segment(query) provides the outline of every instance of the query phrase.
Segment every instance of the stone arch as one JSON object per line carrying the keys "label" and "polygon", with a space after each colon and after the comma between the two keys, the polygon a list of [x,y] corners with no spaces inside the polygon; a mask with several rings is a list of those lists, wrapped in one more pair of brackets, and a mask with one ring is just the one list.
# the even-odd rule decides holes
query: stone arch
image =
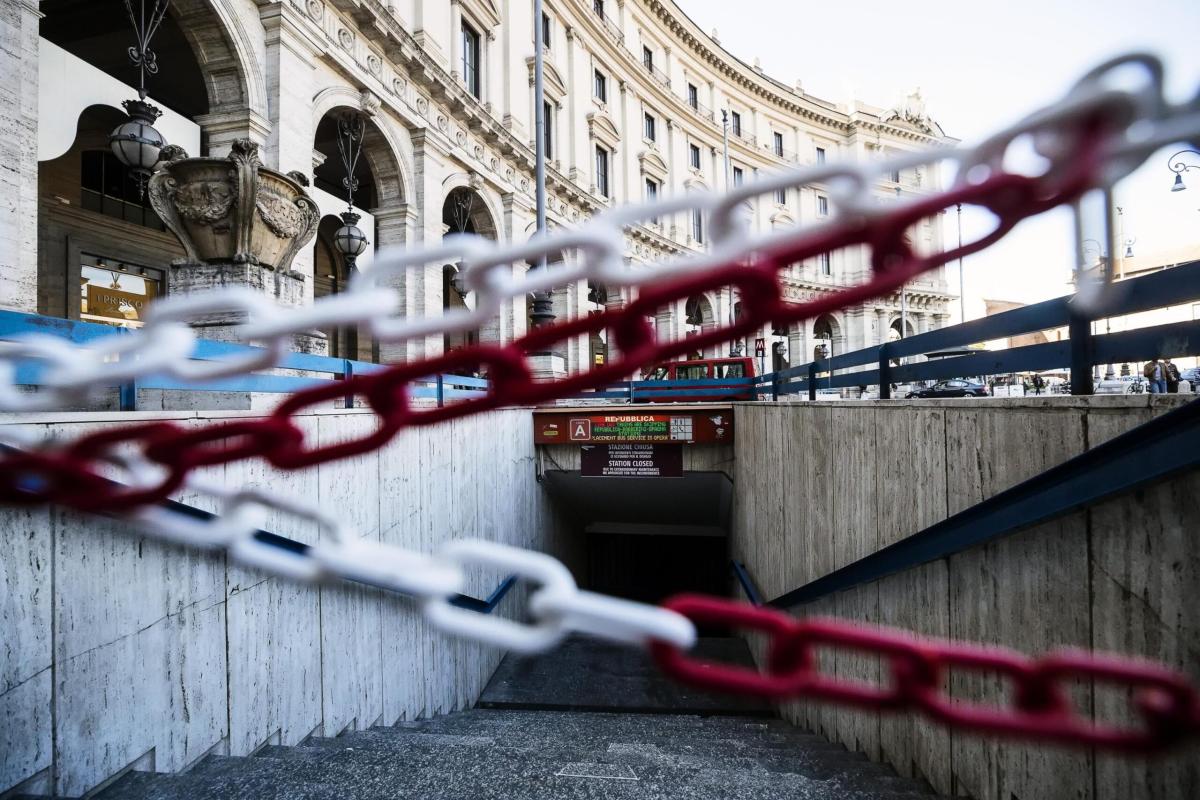
{"label": "stone arch", "polygon": [[813,337],[814,341],[813,358],[815,360],[822,357],[817,352],[819,340],[828,340],[832,344],[828,356],[837,355],[843,351],[844,334],[842,325],[835,314],[823,314],[815,319],[813,323]]}
{"label": "stone arch", "polygon": [[398,135],[386,115],[380,113],[379,99],[369,92],[361,92],[345,86],[336,86],[321,90],[314,99],[312,110],[312,121],[314,136],[322,121],[332,112],[342,109],[357,111],[365,115],[367,119],[363,155],[379,187],[378,208],[394,208],[407,202],[414,194],[411,178],[413,172],[408,143]]}
{"label": "stone arch", "polygon": [[172,10],[197,58],[204,66],[205,79],[210,99],[210,114],[248,110],[260,116],[263,123],[269,118],[265,72],[257,57],[250,32],[245,29],[239,12],[230,0],[172,0]]}
{"label": "stone arch", "polygon": [[462,189],[473,193],[477,202],[481,202],[482,206],[474,212],[485,211],[491,222],[491,235],[487,237],[499,243],[507,241],[511,238],[511,232],[504,229],[501,222],[505,217],[499,198],[487,190],[482,178],[476,173],[461,172],[449,175],[443,182],[443,210],[446,201],[455,190]]}

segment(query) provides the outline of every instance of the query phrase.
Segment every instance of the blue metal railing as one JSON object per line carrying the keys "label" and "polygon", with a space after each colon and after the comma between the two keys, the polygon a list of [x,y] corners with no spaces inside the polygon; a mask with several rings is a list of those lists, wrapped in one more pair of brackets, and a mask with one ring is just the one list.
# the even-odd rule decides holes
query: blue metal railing
{"label": "blue metal railing", "polygon": [[[818,390],[879,385],[881,399],[890,398],[891,384],[979,376],[1031,372],[1070,367],[1074,394],[1091,394],[1091,368],[1096,365],[1200,354],[1200,321],[1196,320],[1095,336],[1090,331],[1092,321],[1180,304],[1200,297],[1200,260],[1177,267],[1115,284],[1103,306],[1087,308],[1085,324],[1078,324],[1083,312],[1073,295],[1062,297],[961,324],[835,356],[764,375],[755,380],[759,397],[806,393],[814,401]],[[905,358],[1063,327],[1070,327],[1073,338],[994,351],[982,350],[968,354],[908,364],[893,363]],[[861,367],[872,367],[838,375],[838,371]]]}
{"label": "blue metal railing", "polygon": [[[135,410],[139,390],[174,390],[275,393],[291,393],[327,383],[329,379],[343,380],[354,375],[373,373],[385,367],[378,364],[346,359],[293,352],[286,355],[277,368],[324,374],[330,378],[254,374],[204,382],[182,381],[169,375],[150,375],[119,386],[122,410]],[[107,325],[0,310],[0,340],[32,333],[50,334],[84,345],[106,336],[126,334],[126,330]],[[484,396],[488,386],[487,379],[455,375],[436,375],[417,380],[411,396],[435,399],[440,405],[447,400]],[[213,360],[260,350],[252,346],[209,340],[198,340],[193,356],[199,360]],[[23,385],[41,386],[44,366],[33,359],[17,365],[16,382]],[[354,398],[347,398],[347,408],[352,406]]]}

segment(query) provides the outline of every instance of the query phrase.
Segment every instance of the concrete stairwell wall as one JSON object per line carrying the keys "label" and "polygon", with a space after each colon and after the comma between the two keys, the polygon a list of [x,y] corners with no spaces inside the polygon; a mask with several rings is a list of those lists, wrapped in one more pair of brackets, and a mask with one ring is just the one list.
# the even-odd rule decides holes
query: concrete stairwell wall
{"label": "concrete stairwell wall", "polygon": [[[1,509],[4,548],[0,549],[0,796],[17,785],[30,792],[75,796],[104,783],[131,765],[159,771],[180,771],[207,753],[248,754],[264,744],[295,744],[314,732],[323,735],[453,711],[472,705],[503,653],[440,635],[422,621],[410,601],[353,584],[317,587],[288,582],[233,564],[223,556],[189,551],[129,533],[126,525],[57,508]],[[529,410],[503,410],[403,434],[372,454],[296,472],[275,471],[256,460],[213,469],[207,476],[231,486],[253,486],[308,501],[356,526],[361,536],[429,553],[451,537],[477,537],[555,553],[557,521],[536,480]],[[63,414],[37,417],[39,427],[70,437],[135,419],[174,419],[188,425],[216,417],[247,418],[254,414]],[[373,414],[353,410],[304,414],[299,423],[321,445],[373,431]],[[307,522],[273,514],[266,529],[311,544],[324,534]],[[485,598],[505,575],[472,570],[467,593]],[[523,603],[523,590],[517,586],[497,612],[509,615]],[[210,497],[181,497],[195,506],[214,508]]]}
{"label": "concrete stairwell wall", "polygon": [[[1182,397],[1070,397],[990,400],[760,404],[737,406],[734,552],[745,562],[767,598],[776,597],[939,521],[1180,404]],[[908,628],[929,635],[996,643],[1033,655],[1065,645],[1148,656],[1200,678],[1200,616],[1194,612],[1200,591],[1200,475],[1195,472],[968,551],[791,610],[796,615],[829,615]],[[786,717],[896,767],[902,774],[926,779],[937,791],[985,800],[1192,798],[1200,796],[1200,748],[1192,747],[1152,761],[982,738],[907,714],[881,715],[812,702],[786,705]],[[1125,692],[1081,684],[1073,696],[1105,720],[1136,723]],[[954,697],[1003,703],[1010,694],[996,675],[954,674],[949,688]],[[839,676],[879,681],[879,660],[841,652],[822,654],[823,668]]]}

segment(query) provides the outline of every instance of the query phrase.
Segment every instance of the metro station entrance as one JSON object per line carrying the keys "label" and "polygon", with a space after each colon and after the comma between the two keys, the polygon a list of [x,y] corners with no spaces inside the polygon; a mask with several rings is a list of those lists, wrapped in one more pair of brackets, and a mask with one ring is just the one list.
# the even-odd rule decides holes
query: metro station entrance
{"label": "metro station entrance", "polygon": [[575,541],[575,574],[585,589],[654,604],[681,592],[700,592],[727,597],[732,589],[728,537],[733,495],[732,479],[723,468],[732,462],[733,416],[730,406],[664,406],[639,407],[635,412],[624,406],[534,412],[535,440],[539,447],[539,475],[558,508],[569,518]]}

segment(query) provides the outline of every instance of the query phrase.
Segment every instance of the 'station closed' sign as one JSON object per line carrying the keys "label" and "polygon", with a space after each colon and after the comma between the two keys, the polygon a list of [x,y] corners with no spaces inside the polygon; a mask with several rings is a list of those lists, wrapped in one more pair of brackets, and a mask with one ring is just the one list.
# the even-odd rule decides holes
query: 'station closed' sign
{"label": "'station closed' sign", "polygon": [[682,447],[678,445],[628,443],[630,444],[581,445],[581,476],[586,477],[652,477],[677,478],[683,476]]}

